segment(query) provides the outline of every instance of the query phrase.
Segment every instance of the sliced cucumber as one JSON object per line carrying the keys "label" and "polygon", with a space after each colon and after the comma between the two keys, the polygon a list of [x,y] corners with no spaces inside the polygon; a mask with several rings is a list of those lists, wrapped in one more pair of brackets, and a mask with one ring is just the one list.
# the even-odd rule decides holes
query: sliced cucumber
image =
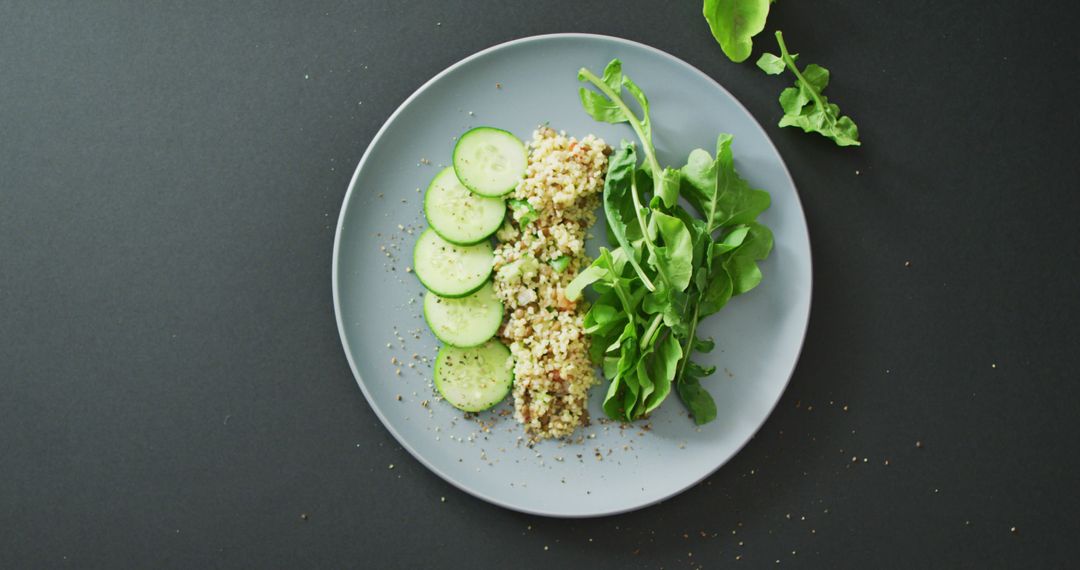
{"label": "sliced cucumber", "polygon": [[436,175],[427,189],[424,201],[424,213],[429,225],[444,239],[454,244],[469,245],[480,242],[494,234],[502,224],[506,211],[504,199],[479,196],[469,191],[457,178],[453,168],[447,167]]}
{"label": "sliced cucumber", "polygon": [[413,253],[415,273],[426,288],[442,297],[449,298],[463,297],[475,292],[482,287],[492,273],[494,256],[490,241],[468,246],[459,246],[446,241],[430,228],[423,231],[418,238]]}
{"label": "sliced cucumber", "polygon": [[527,164],[527,152],[524,144],[512,134],[504,130],[488,127],[479,127],[470,130],[461,136],[455,146],[453,154],[453,166],[459,180],[471,191],[482,196],[491,197],[503,196],[514,190],[520,180],[525,176]]}
{"label": "sliced cucumber", "polygon": [[429,291],[425,296],[423,311],[426,322],[437,338],[446,344],[458,347],[473,347],[481,345],[496,334],[502,322],[503,312],[503,303],[496,297],[493,284],[489,281],[475,293],[466,297],[458,298],[443,298]]}
{"label": "sliced cucumber", "polygon": [[437,355],[434,370],[434,383],[436,388],[449,403],[458,409],[469,412],[476,412],[488,409],[499,403],[509,392],[513,382],[513,361],[509,349],[496,340],[490,340],[484,345],[472,348],[442,347]]}

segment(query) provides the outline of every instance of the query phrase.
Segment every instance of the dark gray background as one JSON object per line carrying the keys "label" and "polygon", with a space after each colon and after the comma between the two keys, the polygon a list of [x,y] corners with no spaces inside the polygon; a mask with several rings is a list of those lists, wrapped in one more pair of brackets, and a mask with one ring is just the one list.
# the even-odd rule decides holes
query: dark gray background
{"label": "dark gray background", "polygon": [[[1071,560],[1077,525],[1078,296],[1076,98],[1080,83],[1076,10],[1068,2],[790,1],[777,2],[753,57],[774,44],[768,32],[781,28],[792,49],[834,72],[828,94],[860,124],[864,147],[844,150],[817,136],[778,127],[777,93],[789,82],[725,60],[700,15],[700,2],[316,2],[234,3],[12,2],[0,0],[0,567],[21,567],[574,566],[670,568],[728,565],[818,567],[1061,567]],[[337,338],[331,301],[330,260],[335,219],[353,167],[382,122],[409,93],[443,68],[484,47],[523,36],[568,30],[611,34],[647,43],[681,57],[720,81],[767,127],[798,184],[810,226],[816,273],[809,336],[797,371],[777,410],[744,451],[704,483],[661,505],[623,516],[575,521],[544,519],[501,510],[456,491],[408,456],[381,426],[355,385]]]}

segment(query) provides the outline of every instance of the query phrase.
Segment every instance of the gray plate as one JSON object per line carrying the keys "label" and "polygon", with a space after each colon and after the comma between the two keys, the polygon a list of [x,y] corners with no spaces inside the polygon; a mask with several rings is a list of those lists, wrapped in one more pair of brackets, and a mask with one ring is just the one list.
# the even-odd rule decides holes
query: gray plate
{"label": "gray plate", "polygon": [[[806,224],[794,184],[779,154],[757,122],[735,98],[706,75],[671,55],[631,41],[595,35],[562,34],[527,38],[496,46],[466,58],[433,78],[410,96],[384,124],[359,162],[341,209],[333,255],[333,291],[339,332],[356,380],[374,411],[398,441],[423,464],[460,489],[498,505],[529,513],[568,517],[596,516],[633,510],[666,499],[695,484],[730,459],[754,434],[775,406],[792,373],[807,329],[811,292],[811,260]],[[548,441],[529,447],[509,412],[510,401],[471,420],[433,396],[430,365],[438,346],[421,318],[422,286],[406,269],[411,263],[411,247],[423,223],[421,192],[443,164],[449,164],[454,137],[477,125],[504,127],[526,141],[537,124],[546,123],[579,138],[593,132],[613,146],[634,136],[628,126],[596,123],[584,113],[578,100],[577,68],[586,66],[598,73],[614,57],[622,58],[624,71],[649,95],[660,162],[680,166],[692,148],[712,149],[721,130],[735,135],[734,150],[738,171],[754,185],[772,193],[772,206],[761,218],[775,233],[775,251],[763,265],[764,283],[703,322],[703,335],[717,339],[717,349],[702,360],[718,365],[718,372],[704,382],[718,403],[718,420],[697,429],[674,393],[649,421],[651,429],[598,422],[580,431],[580,442]],[[591,417],[601,418],[602,387],[592,390]],[[599,223],[592,233],[603,236]]]}

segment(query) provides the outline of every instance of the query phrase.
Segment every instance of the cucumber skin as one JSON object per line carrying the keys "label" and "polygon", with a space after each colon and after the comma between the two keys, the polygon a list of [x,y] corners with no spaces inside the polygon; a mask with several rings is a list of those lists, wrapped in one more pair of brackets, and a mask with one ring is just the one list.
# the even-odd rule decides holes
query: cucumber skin
{"label": "cucumber skin", "polygon": [[[442,390],[439,371],[441,359],[437,355],[435,361],[433,372],[433,382],[437,391],[451,406],[462,411],[473,413],[489,410],[505,400],[512,390],[513,386],[516,381],[516,377],[512,369],[510,373],[511,377],[505,392],[502,397],[495,401],[485,408],[469,409],[460,408],[447,400]],[[509,348],[500,341],[496,341],[507,350],[507,355],[510,356]],[[440,353],[443,351],[440,347]]]}
{"label": "cucumber skin", "polygon": [[455,173],[462,184],[472,192],[483,197],[495,198],[505,196],[513,192],[517,188],[517,183],[500,193],[488,194],[478,191],[462,180],[458,173],[456,157],[457,157],[458,149],[462,142],[468,138],[469,134],[479,130],[486,130],[502,132],[512,137],[522,145],[522,149],[525,155],[527,165],[528,159],[528,153],[526,145],[517,137],[508,131],[494,127],[475,127],[462,134],[456,143],[452,152],[452,163]]}
{"label": "cucumber skin", "polygon": [[[452,343],[441,337],[436,333],[436,329],[432,326],[428,316],[426,303],[422,309],[422,314],[426,325],[435,337],[446,345],[457,348],[475,348],[484,345],[498,334],[498,331],[502,324],[501,320],[495,327],[491,335],[476,344],[464,345]],[[493,281],[489,278],[477,291],[483,288],[483,286]],[[454,297],[445,297],[433,292],[431,292],[445,299]],[[505,311],[505,307],[500,301],[500,305]]]}
{"label": "cucumber skin", "polygon": [[[423,211],[425,220],[430,228],[444,240],[455,245],[466,246],[475,245],[489,239],[497,233],[499,228],[501,228],[506,216],[506,210],[504,206],[503,218],[491,233],[473,242],[464,242],[451,239],[447,237],[440,232],[431,223],[428,212],[427,196],[431,186],[439,176],[436,176],[425,191],[423,203]],[[477,196],[487,197],[479,194]]]}
{"label": "cucumber skin", "polygon": [[[417,265],[416,249],[420,242],[419,235],[414,243],[413,254],[413,272],[422,285],[428,290],[444,298],[449,298],[449,299],[466,297],[476,292],[484,286],[487,282],[491,280],[494,268],[489,269],[489,272],[483,281],[476,287],[464,293],[458,294],[445,294],[432,288],[420,277],[420,273],[414,270]],[[434,232],[433,227],[428,229]],[[422,231],[421,236],[424,235]],[[435,232],[437,236],[439,234]]]}

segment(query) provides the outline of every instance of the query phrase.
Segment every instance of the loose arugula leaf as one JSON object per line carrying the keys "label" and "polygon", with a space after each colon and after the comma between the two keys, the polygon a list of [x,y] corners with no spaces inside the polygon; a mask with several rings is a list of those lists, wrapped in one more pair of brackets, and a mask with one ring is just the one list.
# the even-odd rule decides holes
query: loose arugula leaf
{"label": "loose arugula leaf", "polygon": [[781,73],[784,68],[788,69],[796,76],[796,85],[785,89],[781,94],[779,100],[784,113],[779,123],[780,127],[795,126],[801,128],[806,132],[816,132],[832,140],[839,146],[860,146],[858,127],[850,117],[841,115],[838,105],[829,102],[823,93],[829,82],[829,70],[815,64],[810,64],[800,71],[795,62],[798,55],[789,53],[780,30],[775,33],[780,51],[780,56],[767,53],[762,55],[756,65],[771,76]]}
{"label": "loose arugula leaf", "polygon": [[738,63],[746,60],[752,52],[752,37],[763,31],[768,14],[770,0],[703,0],[703,14],[709,25],[711,32],[725,54],[734,62]]}

